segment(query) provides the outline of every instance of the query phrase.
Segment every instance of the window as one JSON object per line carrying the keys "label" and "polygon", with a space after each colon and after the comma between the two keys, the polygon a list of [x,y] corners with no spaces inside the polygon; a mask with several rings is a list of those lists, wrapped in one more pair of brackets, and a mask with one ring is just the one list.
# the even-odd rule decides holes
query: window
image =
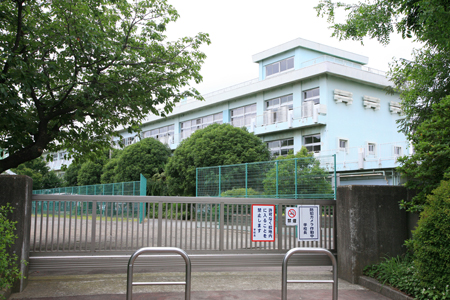
{"label": "window", "polygon": [[292,56],[291,58],[285,59],[281,61],[271,64],[266,66],[266,77],[294,68],[294,59]]}
{"label": "window", "polygon": [[394,146],[394,156],[401,156],[402,154],[402,148],[399,146]]}
{"label": "window", "polygon": [[67,152],[63,152],[59,153],[59,159],[61,160],[65,160],[65,156],[67,155]]}
{"label": "window", "polygon": [[313,101],[315,105],[316,104],[320,104],[320,92],[319,88],[313,88],[315,89],[308,90],[303,92],[303,98],[304,102],[311,101]]}
{"label": "window", "polygon": [[347,139],[339,139],[338,144],[339,151],[348,151],[348,148],[349,144]]}
{"label": "window", "polygon": [[304,136],[304,139],[303,144],[307,149],[310,152],[318,153],[321,149],[321,139],[320,134],[315,134],[317,135]]}
{"label": "window", "polygon": [[52,157],[54,161],[58,160],[58,153],[54,153],[53,155],[52,153]]}
{"label": "window", "polygon": [[201,129],[206,127],[214,123],[222,124],[223,122],[223,114],[221,111],[220,113],[209,115],[204,117],[191,120],[180,123],[181,129],[181,138],[183,139],[188,137],[194,132],[198,129]]}
{"label": "window", "polygon": [[170,125],[163,127],[159,128],[150,130],[143,132],[143,137],[145,138],[149,138],[151,137],[159,140],[164,143],[169,144],[175,142],[173,141],[174,131],[174,125]]}
{"label": "window", "polygon": [[367,146],[368,150],[367,148],[368,152],[368,155],[376,155],[376,144],[374,143],[368,143],[368,148]]}
{"label": "window", "polygon": [[281,122],[287,122],[289,110],[293,110],[293,95],[291,94],[289,95],[283,96],[279,98],[272,99],[265,102],[264,125],[271,124]]}
{"label": "window", "polygon": [[269,142],[267,144],[269,150],[274,157],[281,155],[286,156],[289,152],[290,151],[294,152],[294,142],[293,138],[289,138],[289,139],[278,140]]}
{"label": "window", "polygon": [[256,119],[256,104],[252,104],[247,106],[234,109],[231,110],[231,124],[236,127],[242,127],[246,126],[247,127],[251,126],[252,119]]}

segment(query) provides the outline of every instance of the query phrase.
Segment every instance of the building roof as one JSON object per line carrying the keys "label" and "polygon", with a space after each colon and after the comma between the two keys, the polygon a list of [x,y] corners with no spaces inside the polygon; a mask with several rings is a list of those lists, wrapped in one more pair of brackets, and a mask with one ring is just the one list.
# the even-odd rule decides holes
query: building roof
{"label": "building roof", "polygon": [[299,47],[308,49],[344,59],[361,64],[367,64],[369,59],[368,57],[347,51],[329,46],[307,40],[300,38],[296,39],[269,49],[256,54],[252,58],[253,62],[259,62],[265,59],[283,52]]}

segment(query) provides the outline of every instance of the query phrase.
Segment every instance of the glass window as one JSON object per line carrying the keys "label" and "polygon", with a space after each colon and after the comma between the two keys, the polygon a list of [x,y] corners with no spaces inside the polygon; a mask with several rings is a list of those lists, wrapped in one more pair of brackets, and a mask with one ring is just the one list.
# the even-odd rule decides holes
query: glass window
{"label": "glass window", "polygon": [[268,148],[271,153],[273,157],[275,157],[279,155],[285,155],[289,154],[290,150],[292,153],[294,150],[294,142],[293,138],[288,138],[290,139],[286,139],[268,142],[267,144]]}
{"label": "glass window", "polygon": [[313,152],[317,153],[320,152],[321,148],[321,141],[320,134],[315,134],[317,135],[304,136],[304,141],[303,145],[306,147],[309,152]]}
{"label": "glass window", "polygon": [[246,126],[247,127],[251,126],[252,119],[256,119],[256,104],[252,104],[247,106],[234,109],[231,110],[231,124],[236,127],[242,127]]}
{"label": "glass window", "polygon": [[[221,124],[223,120],[223,114],[221,111],[220,113],[214,114],[188,121],[187,121],[180,123],[181,127],[181,138],[183,139],[188,137],[194,132],[198,129],[201,129],[206,127],[214,123],[218,123]],[[172,128],[172,133],[173,131],[173,126]]]}
{"label": "glass window", "polygon": [[376,151],[376,144],[374,143],[368,143],[368,154],[371,155],[375,155]]}
{"label": "glass window", "polygon": [[313,101],[315,105],[316,104],[320,104],[320,92],[319,88],[314,88],[316,89],[313,89],[306,91],[303,92],[303,96],[304,102],[309,101]]}
{"label": "glass window", "polygon": [[294,68],[294,59],[292,56],[291,58],[285,59],[281,61],[271,64],[266,66],[266,76],[270,76],[277,73],[283,72],[290,69]]}

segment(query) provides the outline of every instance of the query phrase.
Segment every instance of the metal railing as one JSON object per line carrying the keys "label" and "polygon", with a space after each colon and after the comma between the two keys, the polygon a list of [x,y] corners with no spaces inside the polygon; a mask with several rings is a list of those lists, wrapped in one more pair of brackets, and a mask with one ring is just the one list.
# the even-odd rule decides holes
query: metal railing
{"label": "metal railing", "polygon": [[[333,300],[338,300],[338,285],[337,264],[336,260],[333,254],[329,251],[325,249],[315,248],[294,248],[287,252],[284,258],[282,265],[282,287],[281,300],[287,300],[287,283],[333,283],[332,296]],[[287,267],[288,261],[292,255],[296,253],[315,253],[320,254],[318,253],[326,254],[330,258],[333,268],[333,280],[287,280]]]}
{"label": "metal railing", "polygon": [[[30,256],[55,255],[74,255],[120,253],[125,254],[143,247],[175,247],[182,248],[191,253],[283,253],[287,250],[296,247],[315,247],[326,248],[332,251],[336,249],[336,227],[335,210],[336,204],[335,200],[246,198],[175,197],[51,195],[32,195],[32,219],[30,241]],[[285,225],[284,214],[286,206],[302,205],[320,205],[321,217],[321,236],[319,242],[299,242],[296,237],[295,228]],[[276,242],[251,242],[251,204],[276,204]],[[143,216],[142,222],[138,219]]]}
{"label": "metal railing", "polygon": [[[181,249],[173,247],[166,247],[160,248],[149,247],[145,248],[142,248],[136,251],[130,258],[128,263],[127,272],[127,289],[126,300],[132,300],[132,290],[133,286],[154,285],[185,285],[185,299],[188,300],[190,299],[191,285],[191,262],[189,257],[186,252]],[[133,269],[135,260],[141,255],[146,253],[159,253],[163,254],[168,253],[180,254],[185,261],[186,268],[185,271],[185,282],[133,282]]]}

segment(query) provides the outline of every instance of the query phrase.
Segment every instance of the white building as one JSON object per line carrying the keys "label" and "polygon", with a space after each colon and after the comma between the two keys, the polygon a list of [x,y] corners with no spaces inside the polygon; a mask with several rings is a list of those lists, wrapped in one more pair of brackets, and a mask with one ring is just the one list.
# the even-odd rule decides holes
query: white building
{"label": "white building", "polygon": [[[196,130],[214,123],[228,123],[240,127],[245,126],[266,142],[273,155],[284,155],[290,150],[297,152],[304,146],[318,156],[336,154],[337,164],[337,171],[340,175],[341,184],[369,184],[394,185],[399,184],[399,175],[394,169],[398,164],[396,160],[397,156],[410,154],[410,148],[404,134],[398,132],[396,121],[401,117],[401,113],[398,95],[387,95],[385,89],[390,83],[384,72],[367,68],[368,58],[357,54],[298,38],[289,42],[253,55],[253,62],[259,64],[259,77],[249,81],[204,95],[205,101],[187,99],[178,104],[166,119],[152,115],[143,122],[141,138],[153,137],[175,149],[182,140],[188,137]],[[54,160],[50,165],[52,169],[59,170],[61,165],[71,163],[63,160],[64,153],[54,154]],[[138,136],[121,130],[125,145],[137,142]]]}

